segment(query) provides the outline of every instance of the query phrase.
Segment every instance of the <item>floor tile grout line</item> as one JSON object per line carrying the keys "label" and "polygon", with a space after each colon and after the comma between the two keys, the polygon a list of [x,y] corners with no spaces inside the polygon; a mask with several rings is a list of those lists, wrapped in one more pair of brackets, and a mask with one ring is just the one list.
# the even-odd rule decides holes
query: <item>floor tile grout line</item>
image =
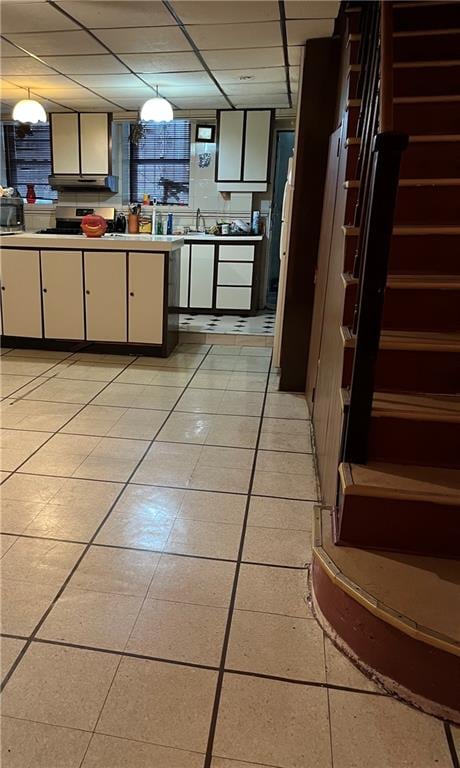
{"label": "floor tile grout line", "polygon": [[451,726],[449,722],[444,721],[444,730],[446,738],[452,764],[452,768],[460,768],[460,755],[458,755],[452,732]]}
{"label": "floor tile grout line", "polygon": [[[8,395],[0,397],[0,401],[3,402],[11,397],[22,389],[30,385],[39,378],[45,378],[50,379],[55,378],[55,375],[49,376],[43,376],[50,371],[62,362],[72,356],[72,352],[66,357],[59,360],[44,371],[31,378],[31,380],[28,384],[24,384],[20,387]],[[43,382],[41,382],[26,393],[22,397],[12,398],[18,400],[24,399],[29,392],[32,392],[39,388]],[[26,375],[24,374],[10,374],[6,373],[5,375]],[[6,355],[0,355],[0,362],[1,358],[6,357]],[[1,361],[0,363],[0,375],[1,373]],[[11,359],[17,359],[15,356]],[[31,358],[29,359],[33,360],[36,358]]]}
{"label": "floor tile grout line", "polygon": [[225,672],[226,661],[234,611],[240,571],[243,554],[252,491],[256,469],[258,452],[262,431],[263,418],[267,399],[272,358],[270,354],[270,363],[266,378],[266,383],[255,446],[248,488],[243,522],[232,589],[228,611],[227,621],[223,640],[221,657],[215,694],[211,716],[205,759],[203,768],[211,768],[214,744]]}
{"label": "floor tile grout line", "polygon": [[[329,742],[330,754],[331,768],[334,768],[334,759],[333,740],[332,736],[331,715],[329,688],[326,690],[327,708],[328,726]],[[325,679],[328,683],[328,672],[326,650],[326,636],[324,631],[322,631],[322,637],[323,657],[324,661]],[[314,614],[312,618],[315,618]]]}

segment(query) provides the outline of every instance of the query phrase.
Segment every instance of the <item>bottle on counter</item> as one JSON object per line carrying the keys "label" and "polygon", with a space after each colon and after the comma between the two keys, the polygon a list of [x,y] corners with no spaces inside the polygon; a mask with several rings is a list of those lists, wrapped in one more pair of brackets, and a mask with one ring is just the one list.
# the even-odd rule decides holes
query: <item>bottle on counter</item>
{"label": "bottle on counter", "polygon": [[139,233],[148,234],[152,234],[152,208],[147,204],[143,205],[139,216]]}
{"label": "bottle on counter", "polygon": [[167,225],[166,234],[168,235],[172,235],[173,231],[173,215],[172,213],[168,213],[167,220]]}
{"label": "bottle on counter", "polygon": [[259,235],[260,231],[260,211],[256,210],[257,211],[253,211],[252,217],[252,221],[251,232],[254,235]]}
{"label": "bottle on counter", "polygon": [[156,221],[156,234],[162,236],[164,232],[163,231],[163,222],[161,213],[158,213]]}

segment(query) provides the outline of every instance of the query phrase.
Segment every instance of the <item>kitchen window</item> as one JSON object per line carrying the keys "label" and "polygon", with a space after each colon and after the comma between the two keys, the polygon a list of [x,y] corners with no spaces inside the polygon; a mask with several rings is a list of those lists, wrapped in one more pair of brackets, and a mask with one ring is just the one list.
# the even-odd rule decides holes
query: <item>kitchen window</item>
{"label": "kitchen window", "polygon": [[[191,133],[190,120],[175,120],[167,123],[151,124],[142,124],[142,135],[137,137],[138,144],[129,140],[130,152],[130,201],[142,202],[144,193],[150,194],[150,199],[156,198],[159,205],[187,205],[189,200],[190,151]],[[131,128],[131,139],[134,134]]]}
{"label": "kitchen window", "polygon": [[37,200],[44,200],[49,201],[57,199],[57,193],[48,186],[48,177],[51,173],[51,149],[50,128],[49,124],[27,126],[29,125],[4,125],[4,134],[7,184],[17,189],[21,197],[26,198],[28,184],[33,184]]}

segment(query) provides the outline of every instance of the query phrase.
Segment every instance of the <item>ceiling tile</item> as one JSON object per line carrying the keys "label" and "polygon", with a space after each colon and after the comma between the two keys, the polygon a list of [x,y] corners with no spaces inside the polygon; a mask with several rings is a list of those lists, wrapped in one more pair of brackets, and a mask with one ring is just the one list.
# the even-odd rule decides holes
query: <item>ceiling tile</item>
{"label": "ceiling tile", "polygon": [[290,66],[289,69],[291,82],[298,82],[300,78],[300,67],[298,66]]}
{"label": "ceiling tile", "polygon": [[335,18],[338,13],[340,3],[335,0],[285,0],[285,11],[287,19],[303,19],[307,18],[311,19],[320,18]]}
{"label": "ceiling tile", "polygon": [[288,46],[288,56],[290,65],[299,66],[301,62],[302,56],[304,49],[304,45],[297,46]]}
{"label": "ceiling tile", "polygon": [[249,68],[232,70],[214,70],[213,74],[221,84],[232,83],[253,83],[276,82],[285,82],[285,71],[284,67],[269,67],[267,68],[261,68],[253,69]]}
{"label": "ceiling tile", "polygon": [[14,57],[6,58],[1,61],[1,70],[3,75],[23,75],[46,74],[53,74],[53,70],[43,64],[30,56],[23,56],[19,57]]}
{"label": "ceiling tile", "polygon": [[151,52],[186,51],[190,51],[190,45],[181,31],[178,27],[144,28],[117,29],[97,30],[97,35],[113,52],[120,53]]}
{"label": "ceiling tile", "polygon": [[161,88],[161,94],[167,98],[170,98],[174,100],[177,98],[198,97],[210,97],[216,95],[221,95],[221,93],[217,87],[212,83],[208,85],[177,86],[163,85]]}
{"label": "ceiling tile", "polygon": [[254,94],[254,95],[249,94],[235,102],[236,108],[249,108],[253,107],[278,108],[288,108],[289,104],[287,94],[272,95],[268,96]]}
{"label": "ceiling tile", "polygon": [[132,100],[138,103],[154,97],[155,93],[151,88],[143,86],[145,87],[124,89],[116,88],[101,88],[97,89],[97,94],[101,97],[113,100],[121,104],[123,99],[126,100]]}
{"label": "ceiling tile", "polygon": [[141,74],[144,80],[154,86],[157,85],[165,85],[167,84],[172,86],[191,85],[209,84],[213,81],[205,70],[200,71],[180,72],[145,74]]}
{"label": "ceiling tile", "polygon": [[201,24],[266,21],[279,20],[279,10],[278,3],[271,0],[242,2],[215,2],[201,1],[179,0],[173,2],[173,7],[180,18],[185,24]]}
{"label": "ceiling tile", "polygon": [[283,47],[270,47],[268,48],[241,49],[219,50],[208,50],[203,53],[203,57],[211,70],[216,70],[250,68],[266,67],[283,66],[284,62]]}
{"label": "ceiling tile", "polygon": [[174,99],[174,103],[179,107],[183,109],[195,109],[209,108],[214,109],[227,108],[228,104],[224,97],[215,95],[211,97],[196,97],[178,98]]}
{"label": "ceiling tile", "polygon": [[248,95],[253,94],[264,94],[262,95],[285,93],[285,80],[284,82],[264,83],[230,83],[225,84],[224,89],[227,94],[233,98],[233,95],[239,94],[243,95],[247,92]]}
{"label": "ceiling tile", "polygon": [[204,51],[217,49],[230,49],[235,47],[235,42],[240,49],[278,46],[282,44],[281,32],[279,22],[263,22],[261,23],[252,23],[209,25],[199,25],[187,27],[188,31],[199,49]]}
{"label": "ceiling tile", "polygon": [[119,57],[136,72],[141,73],[170,72],[190,71],[195,70],[200,66],[199,61],[194,53],[190,52],[177,52],[175,53],[163,53],[123,54]]}
{"label": "ceiling tile", "polygon": [[87,28],[96,29],[155,26],[174,25],[175,21],[166,9],[162,2],[158,0],[149,0],[149,2],[134,2],[130,0],[118,0],[109,4],[106,0],[76,0],[68,2],[60,2],[60,6]]}
{"label": "ceiling tile", "polygon": [[25,34],[12,34],[8,36],[11,41],[16,43],[27,51],[39,56],[49,56],[61,54],[82,54],[101,53],[103,50],[95,40],[88,34],[84,31],[68,31],[66,32],[48,32]]}
{"label": "ceiling tile", "polygon": [[85,86],[95,89],[113,87],[125,88],[130,87],[136,88],[138,87],[142,87],[143,85],[139,78],[129,73],[121,73],[112,75],[106,74],[85,74],[87,75],[76,74],[74,77],[75,80]]}
{"label": "ceiling tile", "polygon": [[10,76],[10,80],[14,81],[18,85],[38,89],[45,87],[47,88],[58,89],[72,88],[73,85],[65,76],[56,74],[51,71],[51,75],[22,75]]}
{"label": "ceiling tile", "polygon": [[54,67],[63,73],[72,75],[79,74],[112,74],[120,72],[128,72],[127,68],[114,57],[108,54],[101,55],[75,56],[45,56],[44,59],[49,65]]}
{"label": "ceiling tile", "polygon": [[332,36],[334,25],[334,19],[307,19],[305,20],[289,20],[286,22],[288,43],[290,45],[302,45],[306,40],[314,38]]}
{"label": "ceiling tile", "polygon": [[4,40],[5,39],[0,39],[0,53],[2,60],[6,57],[12,57],[25,56],[18,48]]}
{"label": "ceiling tile", "polygon": [[64,15],[50,5],[46,4],[41,5],[37,3],[24,2],[19,4],[14,3],[2,3],[2,34],[15,33],[64,30],[75,29],[77,26]]}

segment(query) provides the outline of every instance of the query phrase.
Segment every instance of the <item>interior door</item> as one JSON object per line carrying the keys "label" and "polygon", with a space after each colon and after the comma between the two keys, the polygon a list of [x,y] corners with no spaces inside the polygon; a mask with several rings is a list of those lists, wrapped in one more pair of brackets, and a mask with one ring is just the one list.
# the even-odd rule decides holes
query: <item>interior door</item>
{"label": "interior door", "polygon": [[10,248],[3,248],[1,255],[1,287],[3,326],[3,334],[11,336],[42,338],[41,298],[39,250],[22,250]]}
{"label": "interior door", "polygon": [[43,250],[41,254],[42,282],[44,321],[44,334],[45,338],[68,339],[84,339],[84,305],[82,251],[67,251],[63,250],[49,251]]}
{"label": "interior door", "polygon": [[137,252],[130,252],[128,256],[129,264],[128,331],[128,341],[135,343],[144,343],[161,344],[163,340],[164,275],[164,265],[165,255],[161,253]]}
{"label": "interior door", "polygon": [[97,341],[112,341],[127,342],[127,291],[126,268],[126,253],[121,251],[101,251],[85,251],[84,256],[85,290],[86,319],[87,327],[87,339]]}

